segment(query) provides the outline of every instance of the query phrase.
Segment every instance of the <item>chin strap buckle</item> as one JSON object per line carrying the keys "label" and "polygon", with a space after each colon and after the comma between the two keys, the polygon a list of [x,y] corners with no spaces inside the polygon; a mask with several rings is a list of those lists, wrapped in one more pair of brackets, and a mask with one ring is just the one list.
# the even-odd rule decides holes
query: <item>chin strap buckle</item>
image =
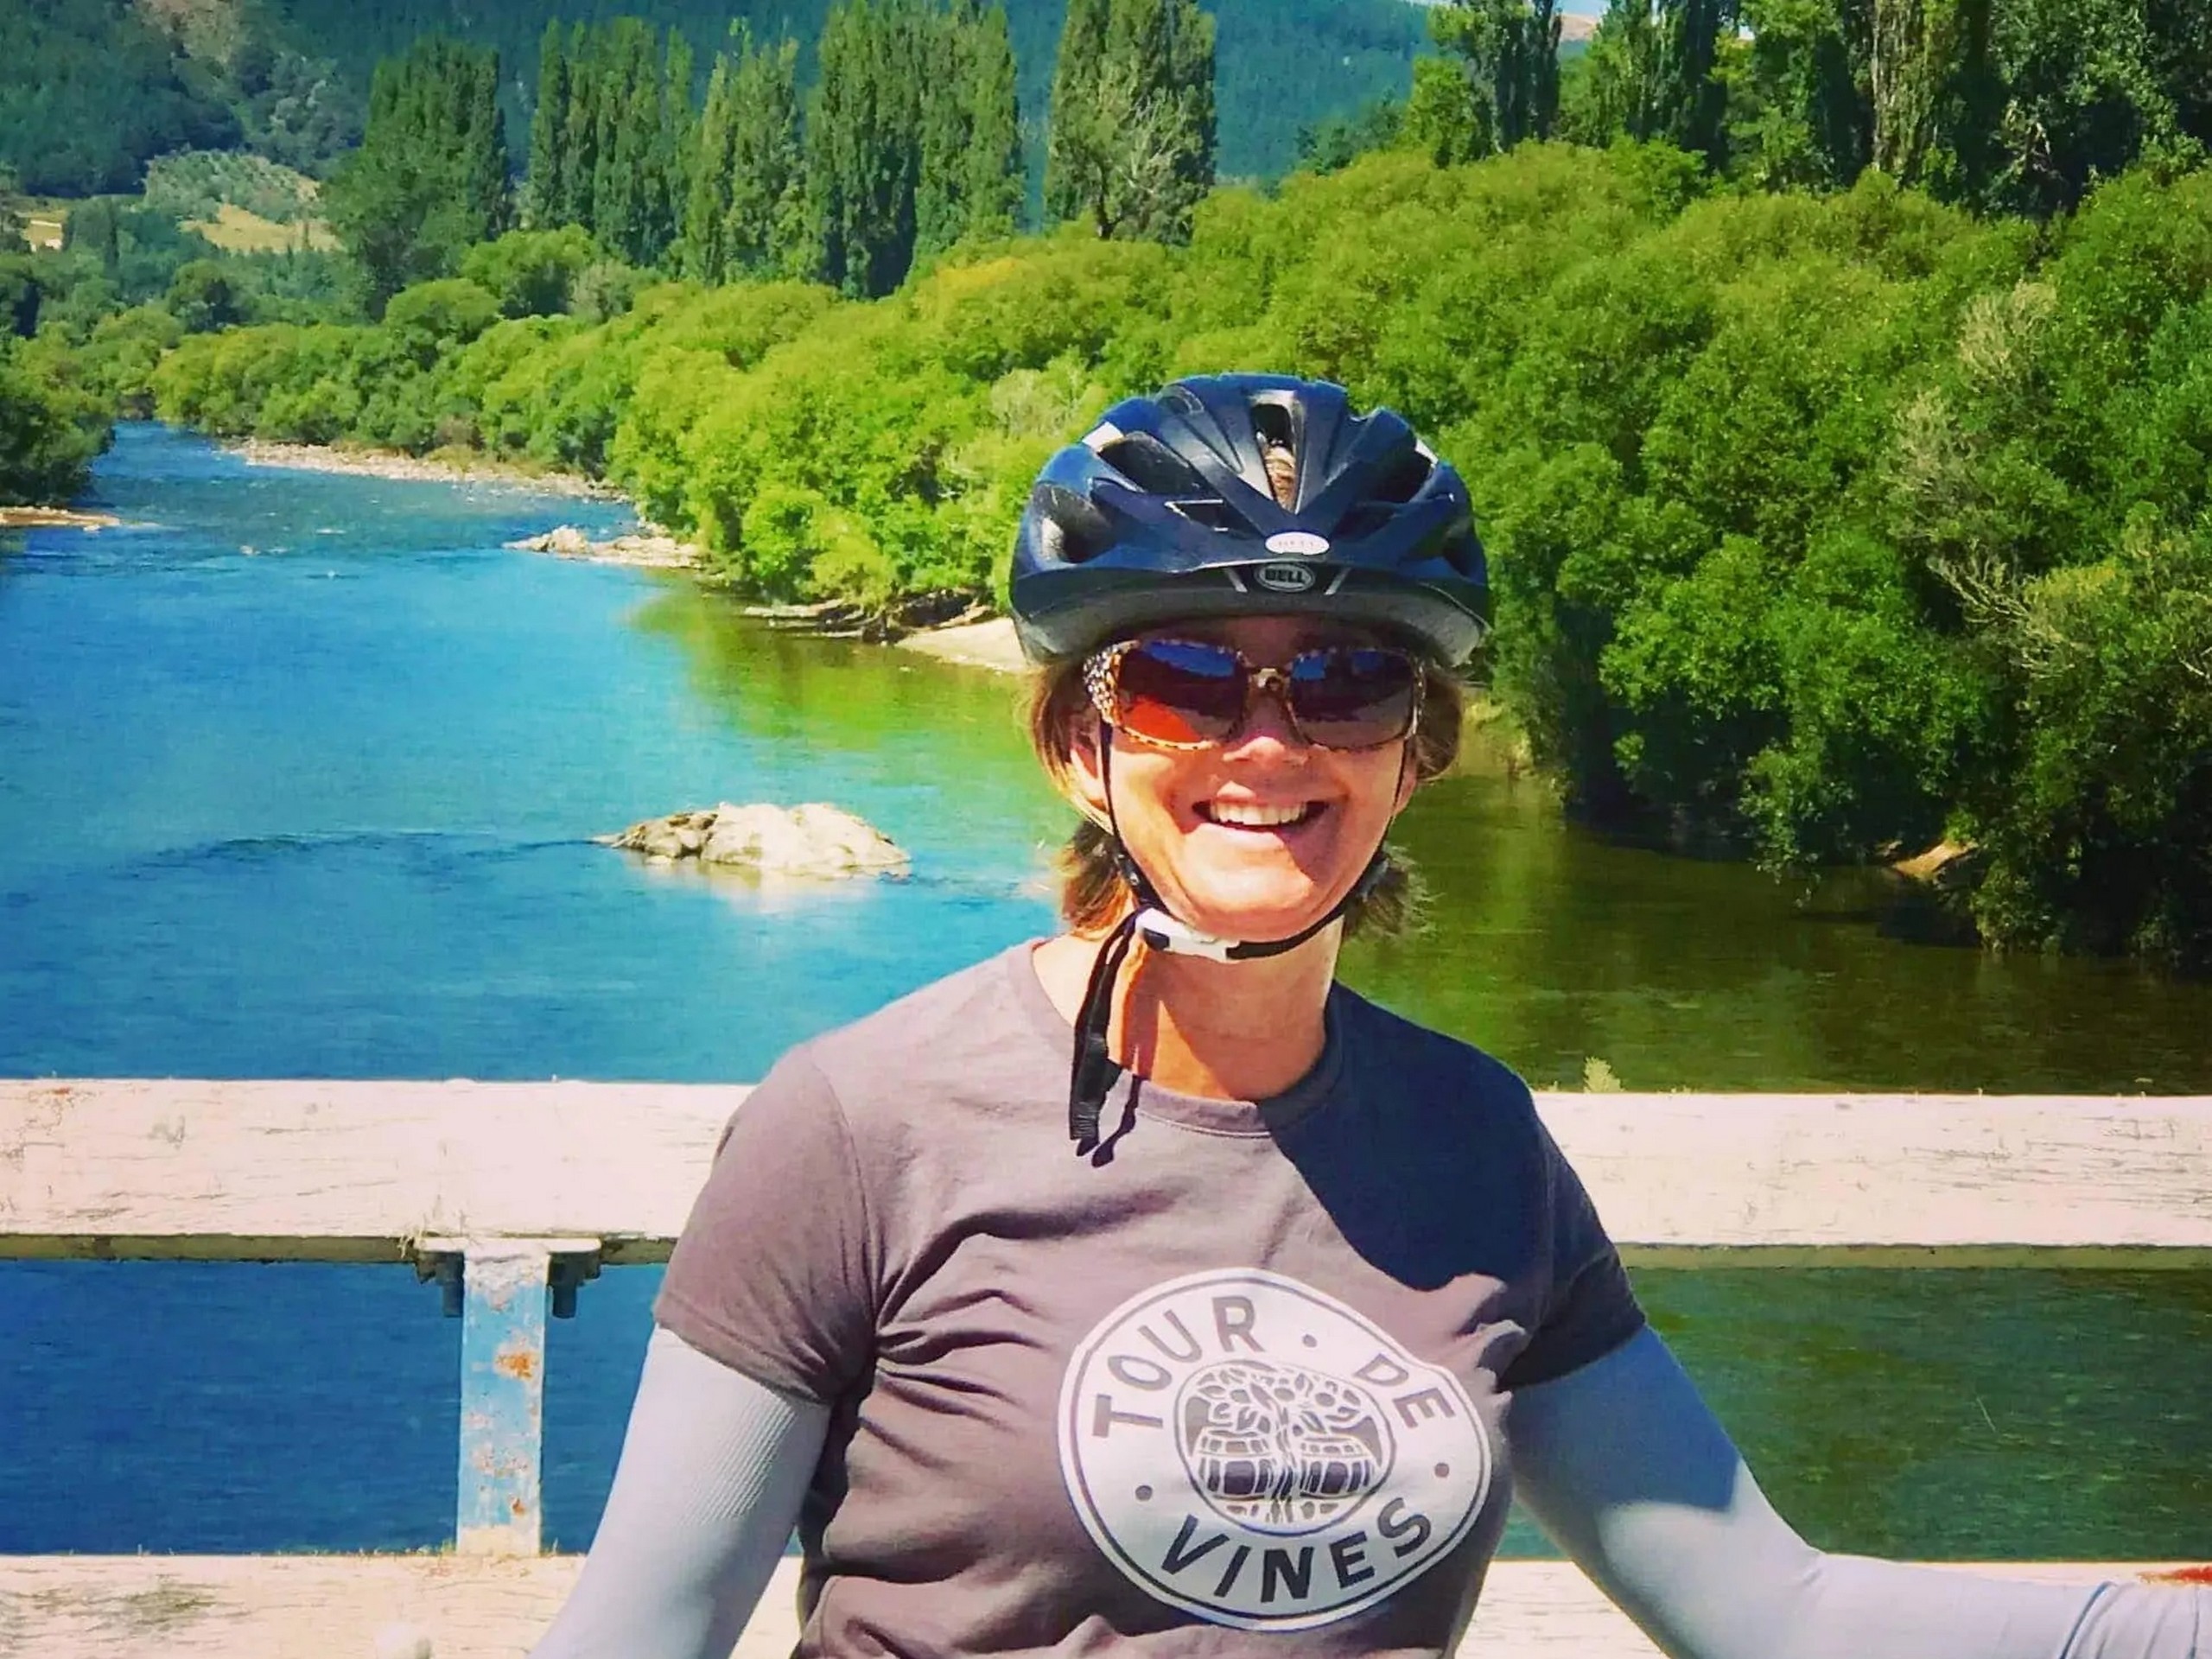
{"label": "chin strap buckle", "polygon": [[1224,963],[1236,959],[1232,953],[1236,943],[1201,932],[1157,907],[1146,907],[1134,918],[1136,935],[1148,948],[1171,954],[1196,957]]}

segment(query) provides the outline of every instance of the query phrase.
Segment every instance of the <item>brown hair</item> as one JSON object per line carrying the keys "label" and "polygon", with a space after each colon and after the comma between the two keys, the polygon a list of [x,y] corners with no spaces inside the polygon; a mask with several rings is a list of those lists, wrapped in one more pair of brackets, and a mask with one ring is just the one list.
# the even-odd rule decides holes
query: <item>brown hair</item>
{"label": "brown hair", "polygon": [[[1120,872],[1112,840],[1104,828],[1084,817],[1056,856],[1060,879],[1059,910],[1072,930],[1085,936],[1104,933],[1128,911],[1134,900]],[[1031,683],[1027,723],[1033,747],[1049,776],[1064,794],[1072,793],[1073,754],[1077,744],[1094,735],[1096,716],[1084,684],[1082,658],[1039,670]],[[1449,770],[1458,757],[1464,715],[1464,694],[1460,680],[1442,665],[1420,656],[1424,696],[1418,726],[1408,741],[1415,779],[1423,784]],[[1388,871],[1375,889],[1344,912],[1347,938],[1363,931],[1388,937],[1405,932],[1418,920],[1421,894],[1416,877],[1402,856],[1394,854]]]}

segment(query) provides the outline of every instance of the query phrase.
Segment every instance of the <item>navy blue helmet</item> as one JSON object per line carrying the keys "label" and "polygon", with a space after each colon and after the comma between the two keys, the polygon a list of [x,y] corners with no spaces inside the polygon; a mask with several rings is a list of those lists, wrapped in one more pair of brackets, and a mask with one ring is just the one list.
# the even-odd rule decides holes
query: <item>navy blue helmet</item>
{"label": "navy blue helmet", "polygon": [[[1490,616],[1485,563],[1462,480],[1389,409],[1356,415],[1342,386],[1279,376],[1243,374],[1187,378],[1115,405],[1082,441],[1058,451],[1039,474],[1021,521],[1013,565],[1010,599],[1023,650],[1036,663],[1062,662],[1146,628],[1187,619],[1269,612],[1313,614],[1367,624],[1408,639],[1448,664],[1464,659],[1484,639]],[[1270,460],[1279,475],[1290,468],[1285,506],[1270,479]]]}

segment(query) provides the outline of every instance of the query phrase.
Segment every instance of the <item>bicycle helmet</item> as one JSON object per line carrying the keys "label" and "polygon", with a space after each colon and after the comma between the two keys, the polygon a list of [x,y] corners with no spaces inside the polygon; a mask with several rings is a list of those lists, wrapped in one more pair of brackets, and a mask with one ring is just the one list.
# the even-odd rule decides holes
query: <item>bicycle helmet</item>
{"label": "bicycle helmet", "polygon": [[[1010,583],[1013,615],[1025,653],[1039,664],[1065,661],[1143,628],[1173,620],[1258,612],[1310,613],[1378,626],[1420,643],[1446,664],[1462,661],[1482,640],[1490,621],[1486,569],[1463,481],[1389,409],[1355,415],[1344,388],[1331,383],[1258,373],[1191,378],[1116,404],[1082,440],[1055,453],[1037,480],[1020,526]],[[1293,469],[1284,505],[1270,477],[1270,462]]]}

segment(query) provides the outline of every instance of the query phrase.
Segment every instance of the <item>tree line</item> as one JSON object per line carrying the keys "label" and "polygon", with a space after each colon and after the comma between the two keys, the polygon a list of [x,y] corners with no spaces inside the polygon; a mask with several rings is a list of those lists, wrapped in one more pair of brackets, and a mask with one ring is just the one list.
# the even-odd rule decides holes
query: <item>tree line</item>
{"label": "tree line", "polygon": [[[510,200],[494,53],[432,36],[378,69],[363,143],[334,172],[324,196],[329,218],[358,266],[371,315],[408,285],[455,272],[467,250],[509,227],[582,229],[605,253],[632,268],[680,272],[709,283],[770,275],[800,276],[862,296],[891,292],[915,264],[966,239],[1011,234],[1026,194],[1014,60],[1004,11],[971,0],[845,0],[830,11],[816,48],[816,84],[801,99],[796,42],[758,43],[740,26],[715,57],[702,108],[693,108],[694,56],[683,38],[631,18],[546,28],[524,175],[518,200]],[[1179,238],[1215,176],[1214,38],[1211,20],[1192,0],[1071,0],[1056,77],[1045,196],[1055,217],[1084,218],[1102,235]]]}
{"label": "tree line", "polygon": [[532,231],[479,249],[474,279],[427,284],[395,297],[381,327],[281,327],[193,337],[155,373],[163,414],[220,433],[467,448],[607,477],[749,593],[891,608],[914,594],[999,592],[1014,524],[1037,466],[1114,397],[1179,373],[1264,365],[1331,378],[1406,413],[1468,477],[1491,557],[1499,625],[1484,677],[1576,810],[1735,845],[1780,869],[1895,856],[1946,837],[1975,849],[1952,874],[1953,900],[1992,943],[2139,953],[2201,969],[2212,954],[2212,172],[2146,161],[2050,224],[1976,217],[1871,171],[1846,193],[1745,193],[1673,146],[1531,143],[1452,168],[1402,149],[1262,194],[1218,188],[1196,208],[1187,245],[1101,240],[1091,225],[950,253],[875,302],[793,281],[649,285],[619,315],[526,315]]}
{"label": "tree line", "polygon": [[[1753,188],[1846,188],[1868,169],[1976,211],[2046,214],[2074,206],[2097,178],[2115,175],[2142,154],[2199,155],[2212,138],[2212,0],[1611,0],[1586,52],[1561,65],[1555,0],[1450,0],[1429,16],[1437,57],[1417,65],[1410,95],[1370,117],[1370,133],[1385,142],[1414,141],[1443,162],[1473,159],[1530,138],[1561,137],[1583,143],[1660,140],[1700,157],[1713,172]],[[1343,128],[1326,135],[1343,150]]]}
{"label": "tree line", "polygon": [[[1401,90],[1424,39],[1421,10],[1402,0],[1205,0],[1220,38],[1221,172],[1230,177],[1279,177],[1294,166],[1299,127]],[[834,0],[626,0],[620,6],[565,9],[552,0],[383,0],[370,7],[347,0],[275,0],[292,35],[337,57],[355,85],[365,88],[376,62],[403,54],[422,35],[443,34],[496,50],[509,71],[504,83],[511,143],[522,152],[536,106],[534,69],[548,16],[632,13],[657,31],[683,34],[697,53],[701,85],[733,22],[742,22],[754,41],[798,41],[798,83],[804,94],[817,74],[814,51]],[[1021,105],[1033,118],[1028,133],[1030,172],[1042,179],[1041,114],[1049,99],[1066,0],[1004,0]]]}

